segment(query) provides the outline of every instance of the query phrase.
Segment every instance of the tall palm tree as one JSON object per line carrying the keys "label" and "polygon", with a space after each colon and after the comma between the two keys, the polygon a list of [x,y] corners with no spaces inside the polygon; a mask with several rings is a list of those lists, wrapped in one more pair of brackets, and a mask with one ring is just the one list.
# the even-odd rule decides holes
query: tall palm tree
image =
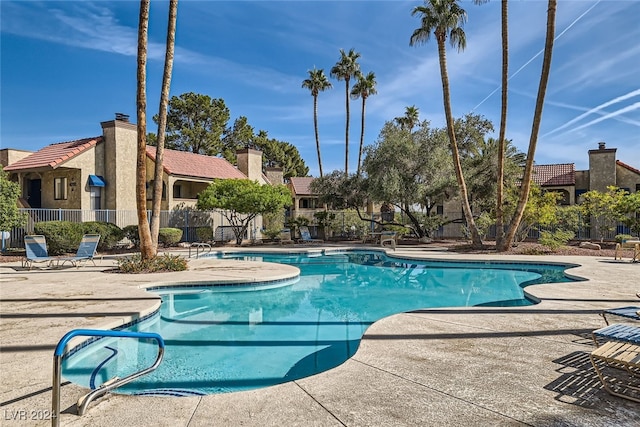
{"label": "tall palm tree", "polygon": [[146,110],[147,103],[146,96],[146,70],[147,56],[148,34],[149,12],[150,0],[141,0],[140,6],[138,36],[137,59],[137,93],[136,97],[137,105],[137,157],[136,180],[136,201],[141,255],[142,259],[150,259],[155,257],[156,253],[152,240],[147,216],[146,195]]}
{"label": "tall palm tree", "polygon": [[165,58],[162,87],[159,107],[158,122],[158,127],[155,164],[152,209],[150,231],[153,245],[157,254],[158,241],[162,195],[164,169],[163,168],[163,160],[169,95],[171,80],[174,55],[178,0],[170,0]]}
{"label": "tall palm tree", "polygon": [[352,89],[351,96],[354,99],[362,98],[361,130],[358,159],[357,168],[357,175],[360,175],[363,148],[365,125],[365,106],[367,98],[371,95],[377,95],[375,75],[373,72],[369,72],[366,76],[358,72],[356,76],[357,80]]}
{"label": "tall palm tree", "polygon": [[421,26],[414,31],[410,39],[410,45],[425,43],[430,39],[432,33],[434,34],[437,42],[443,92],[443,98],[447,128],[455,170],[463,206],[463,210],[468,229],[471,234],[472,246],[476,248],[482,247],[482,241],[474,220],[468,197],[468,193],[463,173],[455,134],[451,108],[450,93],[446,59],[446,48],[445,43],[448,36],[451,44],[459,51],[464,49],[466,45],[466,36],[462,28],[467,16],[465,10],[460,7],[456,0],[425,0],[425,4],[414,8],[411,16],[420,15]]}
{"label": "tall palm tree", "polygon": [[[496,213],[496,247],[499,251],[503,246],[504,232],[504,211],[503,207],[504,199],[504,182],[505,154],[507,147],[507,142],[505,141],[506,133],[508,94],[508,0],[501,0],[501,25],[502,47],[501,107],[499,137],[498,139],[497,168]],[[482,4],[490,0],[474,0],[475,4]]]}
{"label": "tall palm tree", "polygon": [[313,70],[308,70],[309,77],[302,82],[302,88],[306,88],[310,90],[312,97],[313,95],[314,124],[316,144],[319,167],[319,174],[322,179],[323,175],[323,172],[319,136],[317,114],[317,101],[319,92],[332,88],[332,84],[328,80],[322,68],[318,70],[314,68]]}
{"label": "tall palm tree", "polygon": [[547,17],[547,26],[541,74],[537,96],[525,168],[520,190],[520,194],[517,207],[501,246],[498,250],[507,251],[510,247],[513,241],[515,234],[520,223],[527,203],[532,177],[534,162],[534,158],[543,109],[546,92],[550,71],[555,34],[555,21],[557,5],[557,0],[548,0]]}
{"label": "tall palm tree", "polygon": [[355,52],[353,48],[347,53],[342,49],[340,49],[340,59],[332,68],[330,72],[330,76],[339,80],[344,80],[345,82],[346,127],[345,134],[345,177],[348,173],[349,136],[350,111],[349,94],[350,79],[356,75],[360,71],[360,67],[357,61],[360,57],[360,53]]}

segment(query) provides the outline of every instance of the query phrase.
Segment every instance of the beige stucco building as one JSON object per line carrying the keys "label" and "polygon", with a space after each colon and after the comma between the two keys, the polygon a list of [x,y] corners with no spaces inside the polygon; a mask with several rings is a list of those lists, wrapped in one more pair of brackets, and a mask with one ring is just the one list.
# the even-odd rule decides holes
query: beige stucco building
{"label": "beige stucco building", "polygon": [[[137,129],[135,124],[129,122],[127,116],[117,114],[115,120],[101,122],[102,135],[73,141],[51,144],[35,152],[10,149],[0,150],[0,162],[12,180],[19,183],[21,191],[20,205],[27,208],[80,210],[83,216],[77,219],[84,221],[105,219],[92,214],[99,211],[136,212]],[[180,151],[165,149],[163,159],[163,193],[161,209],[169,211],[177,207],[194,207],[197,201],[197,195],[215,179],[250,179],[263,184],[282,184],[282,169],[271,168],[264,174],[262,166],[262,152],[252,149],[239,150],[237,154],[238,168],[231,164],[226,159]],[[147,146],[146,153],[147,208],[151,208],[152,193],[157,147]],[[132,222],[129,218],[122,224],[116,223],[121,226]]]}

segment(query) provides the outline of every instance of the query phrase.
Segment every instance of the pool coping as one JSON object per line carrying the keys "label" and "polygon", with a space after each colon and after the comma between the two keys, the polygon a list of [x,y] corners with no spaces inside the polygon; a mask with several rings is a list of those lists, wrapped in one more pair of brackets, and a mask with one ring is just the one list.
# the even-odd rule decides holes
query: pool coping
{"label": "pool coping", "polygon": [[[579,341],[570,332],[603,326],[598,310],[637,302],[639,266],[600,257],[544,257],[508,256],[517,262],[543,259],[555,264],[559,260],[580,264],[572,272],[588,279],[562,287],[552,284],[533,285],[526,288],[543,301],[532,310],[519,308],[499,309],[470,308],[416,311],[394,315],[376,322],[365,335],[363,344],[354,357],[341,366],[312,377],[257,391],[168,400],[164,398],[129,398],[113,395],[90,409],[84,417],[63,413],[64,424],[83,425],[138,424],[131,417],[144,415],[145,421],[165,425],[205,425],[212,419],[225,420],[227,425],[276,425],[300,423],[322,425],[382,425],[405,420],[404,425],[427,418],[444,425],[464,422],[465,413],[473,414],[474,420],[512,421],[534,424],[541,414],[554,414],[577,425],[602,420],[597,412],[605,413],[619,425],[632,425],[629,416],[638,407],[595,389],[587,408],[558,400],[556,393],[547,389],[546,383],[557,376],[550,359],[571,351],[587,352],[593,344]],[[5,271],[16,280],[2,289],[3,330],[3,409],[46,408],[51,404],[46,389],[51,370],[33,368],[50,366],[51,352],[39,344],[50,342],[64,327],[50,321],[65,318],[44,316],[52,309],[55,315],[63,311],[55,307],[40,307],[37,299],[30,303],[29,295],[75,295],[88,290],[105,297],[89,299],[99,313],[107,315],[110,298],[139,312],[153,304],[143,290],[143,284],[157,280],[157,276],[137,277],[118,275],[118,290],[111,286],[114,276],[101,274],[104,267],[89,267],[76,271]],[[464,377],[464,383],[449,375],[444,383],[437,378],[440,368],[444,376],[452,367],[440,367],[438,353],[431,354],[434,345],[441,351],[455,351],[458,345],[471,346],[484,354],[479,361],[470,352],[468,368],[480,368],[493,358],[493,347],[455,332],[463,326],[472,330],[514,331],[518,340],[536,348],[535,352],[526,351],[529,369],[512,358],[502,368],[507,377],[498,372],[492,375],[502,382],[489,390],[478,381],[488,379],[480,373]],[[428,371],[432,376],[428,383],[407,376],[420,374],[411,355],[413,346],[423,346],[419,354],[427,355]],[[505,256],[469,256],[425,251],[419,258],[480,261],[501,259]],[[411,340],[411,328],[418,325],[420,330],[443,330],[451,338]],[[524,402],[516,396],[498,398],[501,389],[517,384],[531,386]],[[73,398],[87,389],[67,384],[63,391],[63,407],[73,407]],[[563,334],[552,340],[529,335],[518,330],[554,331],[557,327]],[[440,407],[433,399],[418,401],[410,397],[436,393],[448,402],[447,408]],[[518,371],[536,369],[531,374],[511,384],[512,368]],[[82,327],[108,323],[95,317],[83,317]],[[398,386],[408,393],[398,400],[390,387]],[[19,310],[30,310],[43,315],[18,317]],[[39,326],[27,334],[21,334],[21,324]],[[535,404],[538,410],[514,413],[519,406],[528,407]],[[379,341],[379,335],[397,337],[392,341]],[[497,395],[484,404],[483,394]],[[461,395],[449,386],[459,387],[466,397]],[[555,308],[567,308],[568,317]],[[508,333],[502,340],[513,341]],[[117,309],[113,316],[123,317]],[[17,282],[24,275],[29,280]],[[458,396],[456,401],[444,396]],[[396,251],[412,257],[410,252]],[[75,305],[69,302],[70,313]]]}

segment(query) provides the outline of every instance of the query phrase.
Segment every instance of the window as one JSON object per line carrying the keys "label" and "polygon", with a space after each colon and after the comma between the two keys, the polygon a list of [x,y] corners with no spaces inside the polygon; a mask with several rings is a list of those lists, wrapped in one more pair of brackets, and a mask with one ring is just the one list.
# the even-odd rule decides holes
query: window
{"label": "window", "polygon": [[101,208],[101,187],[91,186],[90,189],[90,205],[92,210],[100,210]]}
{"label": "window", "polygon": [[181,186],[176,184],[173,187],[173,198],[182,198],[182,195]]}
{"label": "window", "polygon": [[316,209],[317,207],[317,199],[302,198],[299,202],[299,207],[303,209]]}
{"label": "window", "polygon": [[67,180],[66,176],[61,178],[54,178],[54,199],[57,200],[66,200],[67,198]]}

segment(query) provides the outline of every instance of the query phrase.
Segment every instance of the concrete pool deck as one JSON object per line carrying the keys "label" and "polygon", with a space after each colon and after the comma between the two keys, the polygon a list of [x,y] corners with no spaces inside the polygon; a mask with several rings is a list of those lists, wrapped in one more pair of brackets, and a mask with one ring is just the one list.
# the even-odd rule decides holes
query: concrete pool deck
{"label": "concrete pool deck", "polygon": [[[183,398],[139,397],[112,394],[91,405],[83,417],[75,415],[75,401],[89,390],[63,381],[61,425],[78,426],[388,426],[528,425],[533,426],[637,426],[640,419],[640,404],[608,395],[602,388],[587,356],[595,348],[589,332],[605,325],[599,313],[606,308],[640,304],[634,293],[640,291],[640,264],[603,257],[462,255],[424,248],[399,246],[394,255],[444,259],[507,260],[579,264],[568,273],[588,279],[580,282],[531,286],[525,290],[542,301],[534,306],[497,308],[483,307],[420,310],[390,316],[375,323],[367,331],[355,356],[330,371],[281,385],[244,392]],[[0,425],[51,425],[47,420],[51,410],[52,358],[55,345],[68,330],[79,328],[111,328],[157,309],[158,299],[144,290],[144,285],[207,280],[225,281],[279,279],[293,274],[290,266],[208,259],[190,260],[190,271],[177,273],[134,275],[104,273],[115,264],[114,258],[106,258],[95,267],[91,264],[80,269],[22,270],[19,263],[0,264],[0,394]],[[302,250],[320,248],[316,245],[296,248]]]}

